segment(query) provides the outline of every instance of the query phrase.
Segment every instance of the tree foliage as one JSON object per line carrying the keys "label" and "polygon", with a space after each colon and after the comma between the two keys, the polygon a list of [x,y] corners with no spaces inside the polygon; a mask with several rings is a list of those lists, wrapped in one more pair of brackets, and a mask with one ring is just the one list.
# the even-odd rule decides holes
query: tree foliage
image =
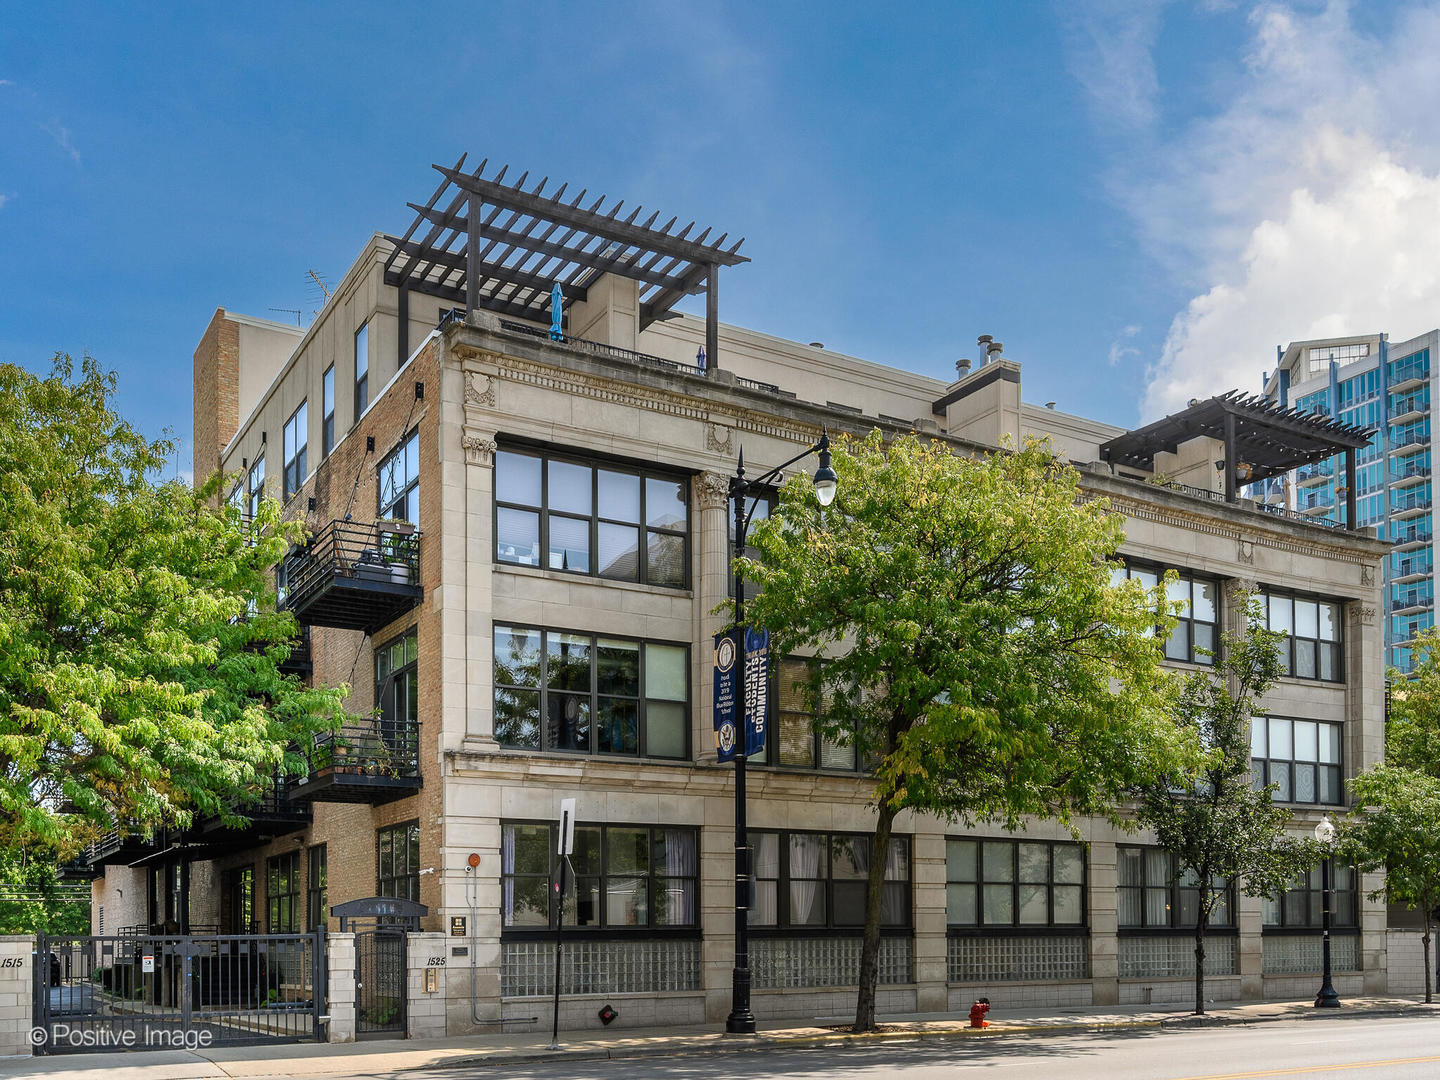
{"label": "tree foliage", "polygon": [[83,935],[90,932],[90,890],[87,882],[63,879],[50,852],[44,852],[38,858],[23,850],[0,851],[0,934],[34,934],[38,933]]}
{"label": "tree foliage", "polygon": [[298,535],[298,524],[281,524],[278,505],[268,500],[251,523],[215,498],[222,482],[218,476],[199,489],[155,480],[175,447],[169,440],[148,440],[114,410],[115,378],[86,357],[77,373],[70,358],[57,355],[50,376],[41,378],[13,365],[0,365],[0,848],[49,847],[66,856],[99,830],[187,824],[195,812],[239,822],[247,801],[282,767],[298,772],[302,761],[285,747],[313,732],[338,725],[343,689],[308,689],[277,671],[297,630],[292,615],[277,612],[267,573]]}
{"label": "tree foliage", "polygon": [[1271,790],[1254,787],[1251,762],[1251,722],[1262,696],[1281,675],[1278,648],[1285,635],[1263,629],[1257,604],[1246,596],[1247,625],[1241,632],[1224,635],[1213,667],[1186,676],[1176,702],[1175,719],[1205,750],[1196,763],[1142,787],[1136,819],[1154,832],[1158,845],[1174,854],[1179,873],[1198,888],[1198,906],[1194,936],[1196,1014],[1204,1014],[1205,933],[1216,906],[1233,882],[1250,896],[1274,896],[1321,855],[1314,842],[1288,834],[1291,812],[1271,801]]}
{"label": "tree foliage", "polygon": [[[840,441],[833,456],[840,487],[834,505],[822,511],[803,476],[785,484],[775,512],[751,533],[760,558],[740,560],[745,575],[763,588],[747,611],[754,624],[771,630],[777,652],[802,651],[824,656],[805,688],[826,738],[856,747],[861,761],[872,762],[877,820],[870,851],[886,852],[895,816],[908,808],[958,822],[994,821],[1015,828],[1027,814],[1068,820],[1074,814],[1115,814],[1119,801],[1181,755],[1182,743],[1168,717],[1169,678],[1163,673],[1152,597],[1136,583],[1112,587],[1109,564],[1123,539],[1122,521],[1102,502],[1082,499],[1076,471],[1057,461],[1045,443],[971,460],[911,435],[886,446],[878,432],[863,441]],[[872,858],[856,1027],[873,1027],[883,857]]]}

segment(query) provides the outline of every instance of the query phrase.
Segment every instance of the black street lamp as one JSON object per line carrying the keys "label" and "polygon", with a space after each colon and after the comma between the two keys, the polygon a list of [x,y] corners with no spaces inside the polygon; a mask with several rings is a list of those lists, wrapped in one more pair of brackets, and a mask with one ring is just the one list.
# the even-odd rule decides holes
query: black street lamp
{"label": "black street lamp", "polygon": [[[746,667],[744,655],[744,579],[738,566],[735,570],[735,631],[738,637],[737,699],[742,731],[736,740],[735,769],[735,949],[732,976],[732,1008],[726,1020],[726,1032],[732,1034],[755,1034],[756,1020],[750,1006],[751,977],[748,959],[748,911],[750,900],[750,854],[748,845],[746,815],[746,761],[744,732],[746,689]],[[758,477],[746,479],[741,449],[735,475],[728,486],[734,512],[734,553],[737,557],[744,551],[754,511],[753,503],[747,510],[746,498],[751,490],[763,487],[777,478],[784,469],[813,453],[818,454],[819,464],[812,481],[821,507],[829,506],[836,494],[837,478],[832,466],[828,435],[822,430],[821,438],[815,445]]]}
{"label": "black street lamp", "polygon": [[1316,826],[1314,832],[1316,839],[1325,848],[1325,856],[1322,862],[1322,930],[1323,981],[1314,1003],[1315,1008],[1340,1008],[1341,1002],[1332,982],[1331,949],[1331,908],[1330,859],[1336,828],[1327,815]]}

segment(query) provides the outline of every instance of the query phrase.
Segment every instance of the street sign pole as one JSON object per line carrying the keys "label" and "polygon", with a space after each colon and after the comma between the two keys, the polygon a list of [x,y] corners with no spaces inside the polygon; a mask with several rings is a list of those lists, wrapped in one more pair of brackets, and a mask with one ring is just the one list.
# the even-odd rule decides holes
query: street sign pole
{"label": "street sign pole", "polygon": [[563,1049],[558,1039],[563,942],[563,906],[566,893],[566,882],[569,857],[573,850],[576,799],[570,798],[561,801],[561,813],[557,840],[558,872],[555,888],[556,929],[552,1031],[552,1042],[547,1049],[552,1050]]}

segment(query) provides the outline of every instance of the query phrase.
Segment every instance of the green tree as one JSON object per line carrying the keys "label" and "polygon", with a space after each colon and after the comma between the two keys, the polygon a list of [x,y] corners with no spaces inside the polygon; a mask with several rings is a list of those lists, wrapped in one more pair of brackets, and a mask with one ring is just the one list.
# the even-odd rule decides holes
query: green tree
{"label": "green tree", "polygon": [[277,770],[301,771],[304,762],[285,748],[317,731],[338,726],[344,690],[308,688],[276,671],[297,631],[292,615],[277,612],[268,574],[301,527],[280,522],[278,505],[269,500],[251,523],[219,501],[220,476],[194,490],[182,483],[156,481],[174,447],[170,440],[149,440],[114,411],[115,377],[86,357],[78,374],[70,358],[58,355],[48,378],[0,364],[0,849],[51,849],[63,860],[100,830],[188,824],[194,814],[217,815],[234,825]]}
{"label": "green tree", "polygon": [[1249,617],[1242,632],[1224,635],[1213,668],[1194,672],[1184,680],[1176,704],[1176,721],[1206,749],[1199,761],[1141,788],[1136,820],[1153,831],[1159,845],[1173,854],[1182,879],[1196,888],[1198,897],[1194,935],[1194,1012],[1204,1015],[1205,935],[1215,909],[1234,884],[1250,896],[1274,896],[1320,856],[1315,842],[1287,834],[1292,814],[1272,801],[1270,789],[1257,789],[1253,782],[1250,752],[1251,721],[1261,698],[1282,672],[1277,647],[1285,636],[1262,628],[1258,604],[1248,597],[1243,602]]}
{"label": "green tree", "polygon": [[801,476],[783,486],[775,513],[751,533],[760,558],[741,561],[745,574],[763,588],[747,611],[756,625],[770,629],[778,655],[797,649],[823,656],[805,688],[823,735],[855,749],[873,767],[874,830],[855,1028],[873,1028],[884,858],[897,814],[909,809],[968,824],[983,820],[1018,828],[1025,816],[1117,815],[1121,799],[1179,754],[1183,744],[1168,716],[1169,677],[1163,673],[1152,604],[1160,602],[1136,583],[1114,588],[1107,563],[1124,539],[1122,521],[1102,502],[1083,499],[1077,472],[1056,460],[1045,443],[971,459],[910,435],[886,446],[877,431],[863,441],[842,441],[833,454],[840,487],[834,504],[822,512]]}
{"label": "green tree", "polygon": [[89,933],[90,917],[90,889],[87,881],[63,878],[48,853],[36,859],[24,850],[0,851],[0,934],[31,934],[38,933],[83,935]]}
{"label": "green tree", "polygon": [[1341,827],[1341,850],[1353,860],[1359,870],[1386,872],[1384,888],[1369,895],[1372,900],[1383,896],[1391,902],[1418,908],[1423,918],[1422,944],[1426,1003],[1432,1002],[1431,945],[1434,913],[1440,902],[1440,631],[1432,627],[1421,634],[1413,648],[1414,665],[1409,675],[1390,671],[1390,706],[1386,722],[1385,762],[1373,766],[1349,782],[1354,808]]}

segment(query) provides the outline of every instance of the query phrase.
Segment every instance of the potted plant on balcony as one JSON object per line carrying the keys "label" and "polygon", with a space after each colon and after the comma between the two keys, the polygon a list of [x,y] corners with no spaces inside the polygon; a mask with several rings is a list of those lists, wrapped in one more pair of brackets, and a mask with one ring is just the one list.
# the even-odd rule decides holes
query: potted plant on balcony
{"label": "potted plant on balcony", "polygon": [[398,585],[409,585],[411,578],[410,553],[412,549],[410,539],[416,532],[415,523],[401,519],[389,519],[376,522],[379,549],[389,569],[391,583]]}

